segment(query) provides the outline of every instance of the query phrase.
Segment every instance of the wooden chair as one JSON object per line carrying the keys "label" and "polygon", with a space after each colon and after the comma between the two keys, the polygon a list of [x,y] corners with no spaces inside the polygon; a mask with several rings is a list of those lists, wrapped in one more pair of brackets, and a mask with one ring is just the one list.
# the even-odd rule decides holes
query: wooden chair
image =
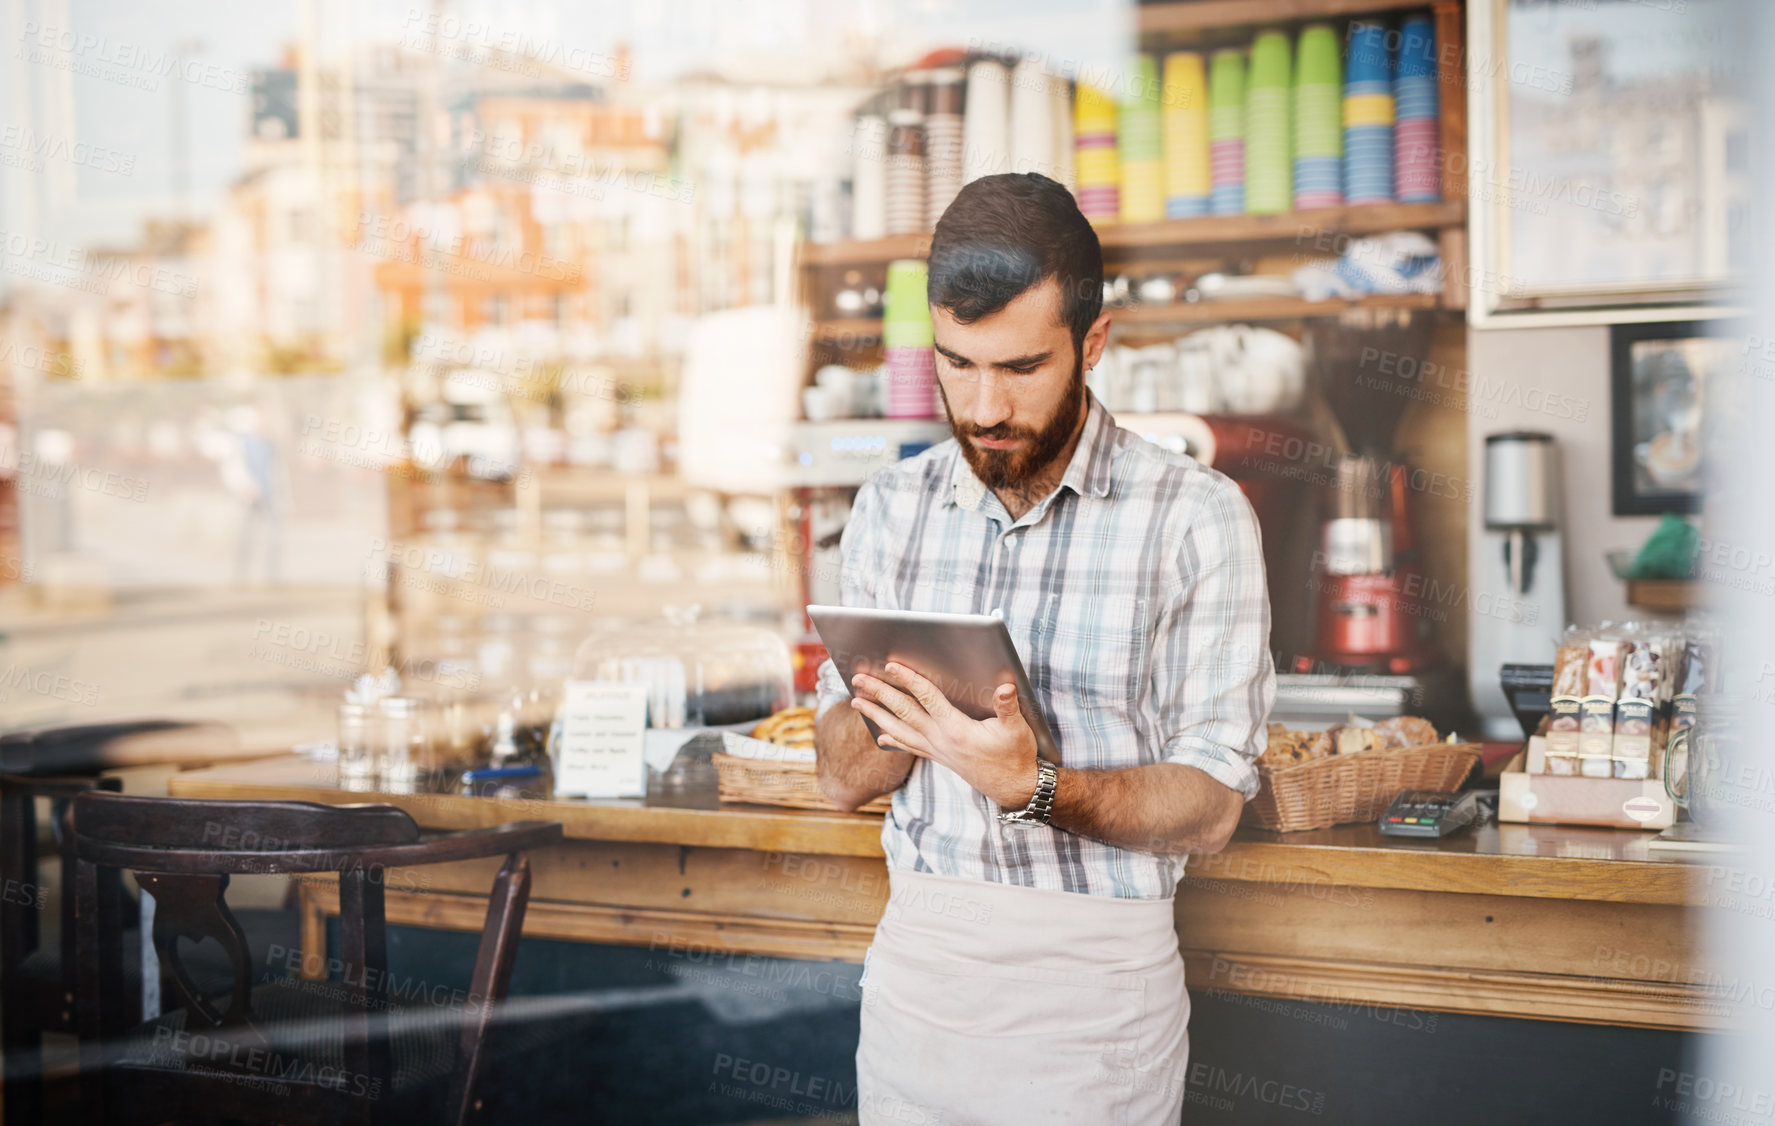
{"label": "wooden chair", "polygon": [[[185,800],[90,793],[75,797],[68,820],[75,858],[75,906],[82,1111],[86,1121],[160,1122],[212,1118],[288,1123],[468,1122],[494,1008],[506,997],[530,887],[526,850],[557,843],[563,832],[558,822],[522,822],[424,841],[407,813],[386,805],[332,806],[301,802]],[[494,881],[473,975],[459,1016],[433,1003],[391,1009],[385,934],[384,881],[410,882],[406,867],[501,856],[506,858]],[[255,986],[245,935],[223,898],[231,873],[311,875],[330,872],[339,878],[342,982],[283,980]],[[100,893],[100,873],[128,868],[157,901],[152,938],[170,989],[167,1013],[116,1038],[103,1035],[109,935],[118,928]],[[225,997],[201,992],[182,965],[179,942],[216,940],[227,952],[234,980]]]}
{"label": "wooden chair", "polygon": [[[0,913],[0,1048],[5,1058],[3,1121],[34,1122],[43,1120],[42,1038],[45,1033],[75,1034],[76,977],[74,900],[67,890],[75,867],[71,839],[64,834],[58,844],[64,893],[60,895],[60,935],[56,949],[43,949],[39,924],[46,905],[45,883],[38,856],[37,798],[64,800],[90,790],[118,791],[119,780],[88,777],[40,777],[0,774]],[[133,990],[127,975],[117,979],[107,994],[111,1003],[103,1026],[115,1032],[140,1018],[139,978]],[[115,909],[121,919],[123,913],[121,881],[113,871],[100,884],[101,895],[120,901]],[[119,972],[132,966],[125,960]]]}

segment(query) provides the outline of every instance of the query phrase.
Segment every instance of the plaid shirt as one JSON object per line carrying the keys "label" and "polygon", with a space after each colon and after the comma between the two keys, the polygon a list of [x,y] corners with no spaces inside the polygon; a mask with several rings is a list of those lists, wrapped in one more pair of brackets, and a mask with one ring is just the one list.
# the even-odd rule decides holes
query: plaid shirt
{"label": "plaid shirt", "polygon": [[[1078,445],[1058,488],[1016,521],[971,470],[953,438],[873,475],[858,492],[842,540],[841,600],[848,606],[1002,615],[1068,768],[1115,769],[1164,762],[1193,766],[1249,798],[1257,792],[1256,756],[1262,751],[1275,682],[1269,647],[1269,607],[1258,523],[1240,489],[1223,475],[1121,429],[1089,391],[1088,413]],[[889,866],[942,875],[1125,898],[1170,898],[1184,872],[1184,857],[1123,848],[1052,828],[999,826],[996,806],[945,767],[920,759],[894,799],[881,836]],[[830,659],[818,670],[821,712],[850,695]]]}

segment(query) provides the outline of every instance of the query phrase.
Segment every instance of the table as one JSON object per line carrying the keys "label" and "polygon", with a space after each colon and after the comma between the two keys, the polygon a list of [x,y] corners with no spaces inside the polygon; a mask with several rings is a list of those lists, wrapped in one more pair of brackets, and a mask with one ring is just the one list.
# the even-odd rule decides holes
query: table
{"label": "table", "polygon": [[[1709,1030],[1728,1028],[1728,1009],[1699,949],[1699,915],[1728,906],[1729,863],[1685,863],[1650,852],[1647,833],[1487,822],[1443,840],[1398,840],[1363,824],[1289,835],[1242,829],[1219,855],[1194,857],[1177,895],[1177,928],[1192,990],[1408,1011],[1433,1010],[1655,1028]],[[526,935],[648,947],[693,959],[752,955],[860,961],[888,896],[877,816],[732,804],[701,808],[526,796],[495,798],[429,793],[358,793],[337,789],[331,764],[286,756],[181,773],[168,786],[175,797],[386,802],[404,808],[427,830],[461,830],[521,819],[559,819],[566,829],[563,845],[532,856],[534,881]],[[388,916],[396,924],[478,930],[492,863],[428,867],[387,892]],[[338,908],[332,890],[310,881],[301,888],[306,972],[324,973],[325,919]]]}

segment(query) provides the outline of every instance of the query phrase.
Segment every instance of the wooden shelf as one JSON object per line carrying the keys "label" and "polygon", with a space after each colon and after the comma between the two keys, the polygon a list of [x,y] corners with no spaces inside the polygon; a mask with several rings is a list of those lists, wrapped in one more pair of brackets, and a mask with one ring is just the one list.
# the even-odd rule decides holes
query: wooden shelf
{"label": "wooden shelf", "polygon": [[814,323],[814,338],[818,343],[837,344],[845,346],[876,346],[882,344],[883,322],[880,317],[858,317],[820,320]]}
{"label": "wooden shelf", "polygon": [[1699,601],[1696,588],[1697,584],[1692,580],[1657,579],[1643,580],[1626,579],[1625,600],[1629,605],[1665,613],[1682,613],[1694,607]]}
{"label": "wooden shelf", "polygon": [[1434,310],[1440,307],[1440,297],[1430,294],[1376,295],[1358,299],[1314,301],[1297,298],[1265,298],[1210,300],[1193,303],[1142,305],[1111,308],[1112,324],[1131,325],[1155,325],[1275,321],[1338,316],[1346,312],[1359,309],[1414,310]]}
{"label": "wooden shelf", "polygon": [[[1321,236],[1370,234],[1394,230],[1436,230],[1465,227],[1468,208],[1461,200],[1414,204],[1374,204],[1262,215],[1226,215],[1154,222],[1105,224],[1097,231],[1106,256],[1112,259],[1126,253],[1251,244],[1289,245],[1308,241],[1303,251],[1318,254],[1336,254],[1336,246],[1321,246]],[[846,266],[877,265],[901,258],[923,258],[929,254],[930,235],[893,236],[879,240],[803,244],[803,266]]]}
{"label": "wooden shelf", "polygon": [[846,240],[827,243],[806,242],[801,245],[801,260],[803,265],[843,265],[883,263],[904,258],[924,259],[928,256],[931,238],[930,232],[911,235],[898,235],[876,240]]}
{"label": "wooden shelf", "polygon": [[1343,17],[1403,9],[1430,7],[1428,0],[1176,0],[1168,3],[1143,4],[1137,7],[1137,31],[1142,34],[1169,34],[1210,32],[1232,26],[1247,26],[1289,21]]}
{"label": "wooden shelf", "polygon": [[1226,215],[1143,223],[1108,223],[1099,229],[1099,238],[1106,253],[1120,250],[1206,246],[1248,243],[1294,243],[1309,238],[1314,245],[1302,248],[1309,253],[1335,255],[1341,248],[1318,248],[1318,235],[1369,234],[1395,230],[1425,230],[1464,226],[1468,215],[1464,202],[1444,202],[1415,204],[1373,204],[1259,215]]}
{"label": "wooden shelf", "polygon": [[[1297,298],[1265,298],[1208,300],[1192,303],[1141,305],[1110,308],[1114,325],[1158,325],[1274,321],[1336,316],[1355,309],[1436,310],[1442,307],[1438,295],[1411,294],[1407,295],[1377,295],[1358,299],[1314,301]],[[880,343],[882,324],[878,318],[845,318],[815,322],[814,335],[819,342],[856,346],[874,346]]]}

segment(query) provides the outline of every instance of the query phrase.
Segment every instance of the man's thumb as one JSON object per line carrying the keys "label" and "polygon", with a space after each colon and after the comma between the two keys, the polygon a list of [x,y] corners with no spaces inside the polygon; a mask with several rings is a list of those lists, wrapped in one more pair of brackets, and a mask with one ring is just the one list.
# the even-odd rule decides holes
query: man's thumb
{"label": "man's thumb", "polygon": [[1020,711],[1016,689],[1011,685],[1003,685],[997,691],[994,699],[997,716],[1002,719],[1008,720],[1020,716]]}

